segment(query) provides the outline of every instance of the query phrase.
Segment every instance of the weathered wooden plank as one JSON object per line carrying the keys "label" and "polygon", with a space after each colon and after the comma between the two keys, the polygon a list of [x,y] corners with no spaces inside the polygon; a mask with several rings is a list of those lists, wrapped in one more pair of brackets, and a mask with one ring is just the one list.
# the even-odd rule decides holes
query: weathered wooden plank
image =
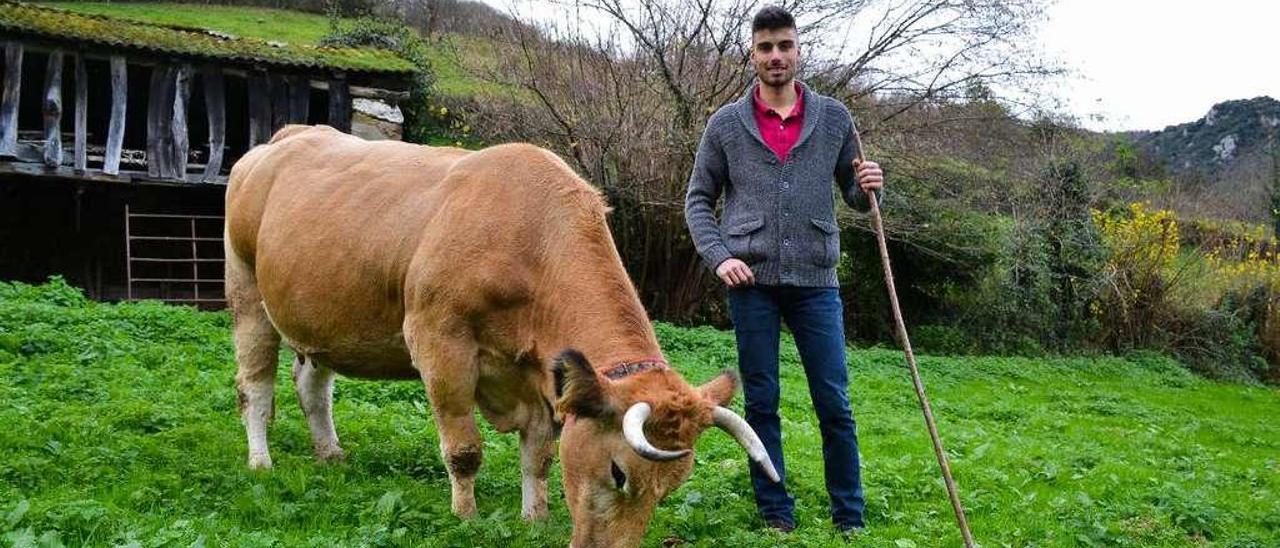
{"label": "weathered wooden plank", "polygon": [[63,156],[61,134],[62,96],[61,84],[63,68],[63,51],[55,50],[49,53],[45,82],[42,109],[45,130],[44,149],[44,164],[49,167],[56,167],[61,164]]}
{"label": "weathered wooden plank", "polygon": [[119,55],[112,55],[110,61],[111,72],[112,104],[104,161],[103,172],[110,175],[118,175],[127,113],[127,64],[125,58]]}
{"label": "weathered wooden plank", "polygon": [[222,70],[218,65],[207,65],[202,68],[201,72],[204,83],[204,93],[209,129],[209,155],[201,182],[213,182],[218,176],[221,170],[225,144],[225,85]]}
{"label": "weathered wooden plank", "polygon": [[352,100],[347,80],[336,79],[330,81],[328,85],[329,91],[329,105],[328,124],[341,131],[349,133],[351,129]]}
{"label": "weathered wooden plank", "polygon": [[74,169],[82,171],[87,170],[87,74],[83,54],[77,54],[75,64],[75,75],[76,85],[75,89],[74,150],[74,160],[73,165]]}
{"label": "weathered wooden plank", "polygon": [[18,110],[24,48],[21,42],[12,41],[5,43],[5,68],[2,99],[0,97],[0,155],[13,155],[17,150],[18,122]]}
{"label": "weathered wooden plank", "polygon": [[273,73],[269,75],[271,91],[272,125],[271,134],[273,134],[289,122],[289,88],[288,83],[283,75]]}
{"label": "weathered wooden plank", "polygon": [[156,65],[152,70],[149,89],[147,127],[147,155],[148,175],[155,178],[166,177],[174,171],[171,165],[172,127],[171,127],[175,94],[176,69],[170,65]]}
{"label": "weathered wooden plank", "polygon": [[187,116],[192,84],[193,71],[191,65],[183,65],[175,71],[175,96],[172,109],[170,152],[170,165],[171,171],[167,176],[180,179],[185,179],[190,142],[189,137]]}
{"label": "weathered wooden plank", "polygon": [[306,76],[296,75],[287,78],[289,89],[289,110],[288,123],[297,124],[306,124],[308,121],[310,105],[310,92],[311,90],[309,80]]}
{"label": "weathered wooden plank", "polygon": [[264,72],[254,72],[248,76],[248,94],[250,117],[250,126],[249,147],[264,143],[269,140],[272,133],[271,83]]}

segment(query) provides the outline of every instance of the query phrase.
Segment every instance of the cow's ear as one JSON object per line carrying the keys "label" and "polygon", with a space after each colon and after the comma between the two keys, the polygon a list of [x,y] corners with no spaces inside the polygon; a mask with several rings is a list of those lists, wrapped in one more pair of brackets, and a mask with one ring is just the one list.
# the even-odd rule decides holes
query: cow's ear
{"label": "cow's ear", "polygon": [[571,348],[560,354],[555,361],[553,370],[555,378],[558,412],[589,418],[602,418],[613,415],[614,411],[601,380],[585,356],[576,350]]}
{"label": "cow's ear", "polygon": [[737,374],[731,370],[723,370],[721,374],[699,387],[700,392],[704,398],[719,406],[725,406],[731,401],[737,389],[739,383]]}

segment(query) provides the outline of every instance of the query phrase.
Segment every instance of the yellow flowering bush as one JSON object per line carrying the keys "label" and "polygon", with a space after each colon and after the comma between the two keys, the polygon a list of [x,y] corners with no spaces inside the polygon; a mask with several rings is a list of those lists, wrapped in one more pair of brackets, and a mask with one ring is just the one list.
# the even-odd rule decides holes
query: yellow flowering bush
{"label": "yellow flowering bush", "polygon": [[1178,221],[1171,211],[1154,209],[1145,203],[1133,203],[1127,209],[1117,212],[1092,211],[1091,215],[1110,254],[1104,269],[1105,290],[1091,309],[1103,328],[1104,344],[1117,350],[1148,346],[1154,343],[1161,325],[1172,313],[1171,295],[1183,278],[1182,270],[1174,268],[1181,244]]}

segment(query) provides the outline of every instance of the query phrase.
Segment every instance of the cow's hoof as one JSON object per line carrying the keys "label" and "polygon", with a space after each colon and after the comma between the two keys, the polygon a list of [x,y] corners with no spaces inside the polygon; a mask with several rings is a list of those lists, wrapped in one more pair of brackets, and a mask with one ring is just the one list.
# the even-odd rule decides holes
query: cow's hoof
{"label": "cow's hoof", "polygon": [[545,505],[537,508],[525,509],[522,513],[522,517],[525,521],[532,522],[545,520],[548,516],[548,511]]}
{"label": "cow's hoof", "polygon": [[318,461],[325,463],[340,463],[346,460],[345,452],[339,447],[332,447],[334,448],[322,449],[316,449],[315,454]]}
{"label": "cow's hoof", "polygon": [[464,504],[454,503],[452,506],[452,510],[455,516],[461,519],[466,520],[474,518],[477,514],[477,510],[474,501],[472,501],[468,504]]}
{"label": "cow's hoof", "polygon": [[269,454],[250,454],[248,460],[248,468],[252,470],[270,470],[272,467],[272,461]]}

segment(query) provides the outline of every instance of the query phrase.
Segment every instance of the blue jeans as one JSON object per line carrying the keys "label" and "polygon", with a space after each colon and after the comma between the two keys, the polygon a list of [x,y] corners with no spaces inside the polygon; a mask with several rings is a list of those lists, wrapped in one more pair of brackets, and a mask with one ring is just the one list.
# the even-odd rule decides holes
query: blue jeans
{"label": "blue jeans", "polygon": [[865,503],[861,481],[856,428],[849,401],[841,300],[837,288],[777,286],[748,286],[729,290],[729,306],[737,340],[738,356],[745,396],[746,420],[760,437],[783,481],[775,484],[755,465],[750,468],[758,510],[766,521],[779,520],[794,524],[794,501],[785,488],[785,470],[778,410],[780,393],[778,356],[779,350],[780,321],[785,321],[792,332],[802,361],[821,432],[826,486],[830,497],[833,522],[839,527],[862,527]]}

